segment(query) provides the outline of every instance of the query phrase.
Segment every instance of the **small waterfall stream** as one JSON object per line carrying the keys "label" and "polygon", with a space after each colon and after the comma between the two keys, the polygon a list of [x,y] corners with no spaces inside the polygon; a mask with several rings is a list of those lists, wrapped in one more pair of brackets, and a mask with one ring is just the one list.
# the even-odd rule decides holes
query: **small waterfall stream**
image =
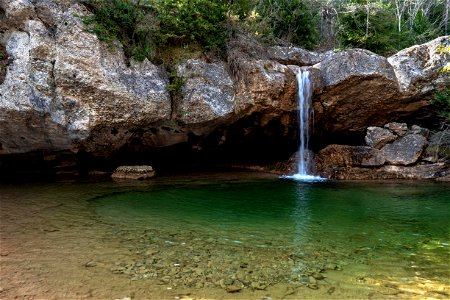
{"label": "small waterfall stream", "polygon": [[292,176],[286,176],[284,177],[302,181],[321,181],[326,179],[316,176],[311,175],[311,155],[309,155],[308,145],[310,133],[309,130],[310,118],[312,117],[313,113],[311,102],[312,91],[309,71],[303,70],[299,68],[296,75],[298,86],[298,99],[299,109],[298,116],[300,139],[300,143],[298,152],[297,169],[297,173]]}
{"label": "small waterfall stream", "polygon": [[296,75],[298,86],[299,110],[299,127],[300,135],[299,158],[297,163],[298,169],[297,175],[308,175],[310,170],[309,157],[306,152],[308,150],[309,132],[309,126],[311,111],[311,85],[310,80],[309,71],[299,69]]}

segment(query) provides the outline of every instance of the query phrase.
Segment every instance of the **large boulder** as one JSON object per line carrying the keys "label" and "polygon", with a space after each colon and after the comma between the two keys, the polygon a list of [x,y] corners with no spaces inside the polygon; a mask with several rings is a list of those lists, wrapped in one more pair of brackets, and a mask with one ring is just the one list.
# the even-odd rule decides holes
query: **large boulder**
{"label": "large boulder", "polygon": [[412,46],[401,51],[388,58],[389,63],[393,66],[395,74],[398,80],[399,86],[403,97],[408,98],[414,97],[415,98],[432,93],[437,90],[450,86],[450,76],[440,71],[449,64],[450,58],[450,53],[441,50],[450,47],[450,40],[449,36],[443,36],[424,44]]}
{"label": "large boulder", "polygon": [[417,114],[429,105],[429,101],[433,96],[434,92],[450,86],[450,76],[444,72],[440,72],[448,63],[450,59],[450,54],[441,50],[450,46],[450,40],[448,36],[438,38],[430,42],[403,50],[388,58],[381,57],[367,50],[351,49],[328,55],[319,63],[312,67],[319,70],[319,76],[322,84],[315,89],[314,105],[317,128],[316,135],[331,135],[344,132],[362,132],[369,124],[379,126],[400,118]]}
{"label": "large boulder", "polygon": [[386,158],[386,162],[395,165],[410,165],[415,163],[421,156],[424,149],[428,144],[427,140],[424,136],[417,134],[410,134],[401,138],[390,144],[385,145],[381,150]]}
{"label": "large boulder", "polygon": [[316,122],[321,131],[328,133],[348,131],[364,131],[368,124],[385,124],[386,114],[402,105],[395,100],[398,90],[398,85],[394,70],[386,58],[377,55],[366,50],[356,49],[351,49],[346,51],[335,53],[312,67],[320,71],[322,86],[315,90],[315,112]]}
{"label": "large boulder", "polygon": [[377,149],[381,149],[382,147],[388,143],[395,141],[397,138],[397,136],[387,129],[374,126],[372,126],[367,128],[367,132],[365,138],[366,145]]}
{"label": "large boulder", "polygon": [[176,115],[178,120],[184,124],[199,124],[228,118],[235,110],[235,99],[233,82],[230,76],[226,70],[225,64],[221,62],[211,63],[207,63],[201,60],[196,60],[190,59],[177,67],[177,75],[181,80],[179,89],[181,93],[179,101],[176,102]]}
{"label": "large boulder", "polygon": [[137,166],[121,166],[115,169],[115,170],[111,176],[113,179],[118,180],[143,180],[152,178],[155,176],[155,172],[151,166],[145,165],[139,165]]}
{"label": "large boulder", "polygon": [[385,162],[385,158],[383,154],[380,150],[365,146],[332,145],[330,145],[319,151],[315,158],[317,171],[322,176],[328,178],[334,178],[335,174],[341,170],[356,167],[373,167],[382,166]]}
{"label": "large boulder", "polygon": [[396,134],[398,136],[404,136],[408,131],[408,127],[406,123],[390,122],[392,123],[385,124],[384,127],[385,128]]}

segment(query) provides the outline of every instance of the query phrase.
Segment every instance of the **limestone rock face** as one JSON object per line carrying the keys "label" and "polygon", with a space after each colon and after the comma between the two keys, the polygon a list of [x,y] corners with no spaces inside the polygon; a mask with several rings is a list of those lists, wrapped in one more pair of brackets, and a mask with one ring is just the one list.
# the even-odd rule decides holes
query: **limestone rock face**
{"label": "limestone rock face", "polygon": [[450,46],[450,39],[447,35],[424,44],[412,46],[401,51],[388,58],[389,63],[393,66],[403,97],[408,97],[421,95],[425,95],[438,89],[442,89],[450,85],[450,78],[447,74],[440,72],[450,61],[450,54],[439,50]]}
{"label": "limestone rock face", "polygon": [[116,169],[111,176],[113,179],[118,180],[129,180],[127,179],[136,180],[143,180],[151,178],[155,176],[155,172],[151,166],[143,165],[141,166],[121,166]]}
{"label": "limestone rock face", "polygon": [[429,105],[428,101],[436,90],[441,90],[450,85],[450,76],[444,72],[438,72],[450,62],[450,54],[446,53],[440,49],[450,46],[450,40],[448,36],[403,50],[387,59],[372,53],[366,50],[352,49],[328,55],[319,63],[312,67],[320,71],[321,86],[315,89],[314,105],[315,111],[317,134],[332,134],[336,132],[354,131],[361,132],[370,124],[380,126],[400,117],[413,115]]}
{"label": "limestone rock face", "polygon": [[367,128],[367,133],[365,137],[365,141],[368,146],[378,149],[381,149],[384,145],[397,139],[397,136],[393,134],[390,130],[374,126]]}
{"label": "limestone rock face", "polygon": [[328,132],[357,131],[363,131],[369,122],[373,124],[373,120],[380,119],[382,124],[387,114],[400,104],[396,103],[395,97],[398,92],[398,85],[393,67],[389,63],[386,58],[377,55],[365,50],[354,49],[333,54],[313,67],[321,72],[322,88],[316,89],[315,106],[315,113],[316,121],[321,129]]}
{"label": "limestone rock face", "polygon": [[256,111],[261,112],[264,114],[267,122],[274,117],[281,116],[285,113],[294,111],[296,106],[296,100],[297,84],[294,71],[289,67],[274,61],[268,60],[241,61],[242,77],[236,84],[236,112],[242,114],[249,114]]}
{"label": "limestone rock face", "polygon": [[98,154],[109,153],[119,148],[131,138],[130,131],[171,117],[171,100],[167,88],[168,80],[157,67],[147,61],[140,64],[132,62],[127,68],[123,54],[119,51],[110,51],[93,35],[84,31],[82,22],[78,16],[86,14],[84,7],[77,4],[66,7],[53,1],[42,1],[38,6],[40,13],[49,24],[53,23],[57,29],[51,28],[38,19],[24,20],[24,31],[12,31],[7,41],[6,50],[11,59],[4,82],[0,87],[0,126],[4,129],[0,132],[1,154],[21,153],[39,150],[74,150],[81,149]]}
{"label": "limestone rock face", "polygon": [[233,81],[230,76],[226,71],[224,63],[207,63],[200,60],[189,60],[178,66],[177,73],[183,81],[182,94],[182,100],[176,104],[176,108],[177,119],[186,124],[195,124],[209,122],[219,119],[229,117],[235,110]]}
{"label": "limestone rock face", "polygon": [[416,134],[409,134],[392,143],[393,144],[388,144],[381,149],[386,158],[387,162],[394,165],[409,165],[415,163],[420,157],[424,149],[428,144],[427,140],[424,136]]}
{"label": "limestone rock face", "polygon": [[301,48],[293,47],[284,47],[276,46],[268,49],[268,54],[269,58],[283,64],[289,65],[306,66],[310,66],[319,63],[327,57],[332,55],[333,53],[332,51],[321,53],[306,50]]}

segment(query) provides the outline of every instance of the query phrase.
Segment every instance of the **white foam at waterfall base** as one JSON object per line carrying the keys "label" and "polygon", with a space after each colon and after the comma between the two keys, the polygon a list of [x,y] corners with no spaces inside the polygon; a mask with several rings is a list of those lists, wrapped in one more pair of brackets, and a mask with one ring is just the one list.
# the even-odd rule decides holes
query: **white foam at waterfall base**
{"label": "white foam at waterfall base", "polygon": [[309,155],[305,155],[308,150],[309,134],[309,128],[310,116],[312,115],[311,102],[311,94],[312,94],[309,71],[299,69],[296,75],[298,86],[299,116],[298,114],[300,136],[299,155],[297,163],[298,169],[297,174],[281,176],[282,178],[308,182],[324,181],[327,179],[308,174],[310,170],[310,160]]}
{"label": "white foam at waterfall base", "polygon": [[283,179],[288,179],[297,181],[312,182],[318,182],[327,181],[328,179],[320,177],[321,176],[307,175],[300,174],[296,173],[298,174],[288,175],[284,175],[280,177]]}

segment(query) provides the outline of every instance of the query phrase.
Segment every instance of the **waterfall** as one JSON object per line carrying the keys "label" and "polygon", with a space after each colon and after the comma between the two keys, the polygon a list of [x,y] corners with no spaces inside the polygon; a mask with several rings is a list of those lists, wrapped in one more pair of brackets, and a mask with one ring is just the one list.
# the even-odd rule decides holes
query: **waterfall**
{"label": "waterfall", "polygon": [[308,150],[309,132],[309,127],[310,117],[312,113],[311,106],[311,85],[310,80],[309,71],[299,69],[296,75],[298,86],[298,96],[299,110],[298,114],[299,124],[300,139],[299,154],[299,158],[297,162],[298,170],[298,175],[308,175],[310,170],[309,157],[306,152]]}
{"label": "waterfall", "polygon": [[298,101],[299,107],[298,118],[300,138],[300,143],[298,152],[297,167],[297,174],[290,176],[282,176],[285,178],[293,179],[301,181],[323,181],[327,179],[316,176],[310,175],[311,169],[311,156],[308,148],[309,136],[310,134],[309,129],[310,119],[313,115],[313,111],[311,105],[312,87],[311,89],[310,75],[309,71],[303,70],[299,69],[296,75],[298,86]]}

